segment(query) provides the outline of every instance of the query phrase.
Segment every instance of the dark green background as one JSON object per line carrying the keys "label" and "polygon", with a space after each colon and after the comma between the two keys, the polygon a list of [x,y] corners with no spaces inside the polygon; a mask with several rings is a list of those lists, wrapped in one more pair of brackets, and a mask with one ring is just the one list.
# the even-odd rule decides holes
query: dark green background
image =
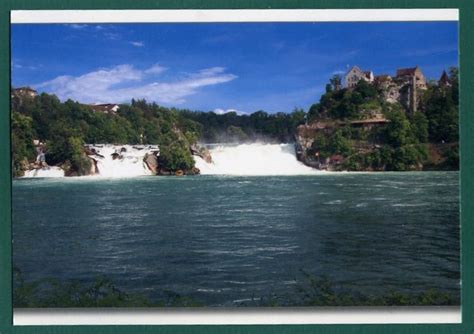
{"label": "dark green background", "polygon": [[[470,0],[303,0],[296,1],[216,0],[183,0],[173,1],[143,0],[139,1],[127,0],[0,0],[0,334],[15,333],[196,333],[343,333],[388,333],[415,333],[419,334],[454,333],[474,333],[474,228],[472,221],[474,210],[470,196],[474,190],[474,149],[474,119],[471,107],[474,103],[474,55],[473,51],[474,31],[474,1]],[[12,327],[11,257],[11,200],[9,98],[10,81],[9,26],[9,10],[34,9],[246,9],[329,8],[335,9],[352,8],[460,8],[460,78],[461,96],[460,107],[461,192],[462,272],[462,324],[430,325],[306,325],[178,326],[30,326]]]}

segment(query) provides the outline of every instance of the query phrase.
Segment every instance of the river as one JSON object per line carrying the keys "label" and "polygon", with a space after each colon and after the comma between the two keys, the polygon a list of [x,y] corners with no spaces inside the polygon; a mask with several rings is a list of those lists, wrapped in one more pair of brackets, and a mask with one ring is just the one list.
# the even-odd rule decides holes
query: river
{"label": "river", "polygon": [[13,264],[21,269],[26,280],[34,281],[46,278],[87,283],[100,276],[107,276],[123,291],[142,294],[152,299],[162,297],[165,291],[172,291],[199,301],[206,306],[238,306],[255,299],[276,296],[286,299],[294,295],[303,271],[315,277],[327,277],[335,287],[372,295],[383,295],[390,291],[417,292],[432,288],[448,293],[459,300],[460,274],[459,172],[414,172],[410,173],[315,173],[308,175],[269,175],[265,176],[205,175],[178,177],[145,176],[133,178],[38,178],[13,180]]}

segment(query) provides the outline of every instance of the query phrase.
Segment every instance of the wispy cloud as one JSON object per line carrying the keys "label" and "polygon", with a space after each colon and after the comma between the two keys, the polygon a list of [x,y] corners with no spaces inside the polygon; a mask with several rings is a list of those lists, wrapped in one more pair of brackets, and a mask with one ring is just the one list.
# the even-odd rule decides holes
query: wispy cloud
{"label": "wispy cloud", "polygon": [[104,31],[103,36],[110,40],[117,40],[121,38],[120,34],[112,32],[105,32]]}
{"label": "wispy cloud", "polygon": [[133,98],[141,98],[167,104],[181,104],[186,102],[186,98],[199,92],[199,90],[205,87],[229,82],[237,78],[237,76],[226,72],[225,68],[219,67],[206,68],[194,73],[190,73],[174,81],[158,81],[157,76],[167,69],[156,64],[149,68],[142,70],[136,68],[132,65],[124,64],[108,69],[101,69],[78,76],[71,76],[65,75],[33,86],[38,89],[56,94],[61,100],[71,99],[86,103],[113,102],[124,102],[129,101]]}
{"label": "wispy cloud", "polygon": [[143,47],[144,45],[145,44],[141,41],[131,41],[130,44],[136,47]]}
{"label": "wispy cloud", "polygon": [[12,69],[23,70],[36,70],[42,67],[43,65],[41,64],[31,65],[23,64],[25,63],[18,61],[20,60],[16,60],[11,62],[11,67]]}
{"label": "wispy cloud", "polygon": [[162,66],[158,64],[154,64],[149,68],[144,71],[144,73],[149,74],[155,74],[155,75],[163,73],[167,68]]}
{"label": "wispy cloud", "polygon": [[409,50],[404,51],[402,54],[403,56],[412,57],[423,57],[431,55],[439,55],[458,51],[458,49],[457,45],[450,45],[452,46],[447,45],[449,46],[444,46],[428,48],[424,48]]}
{"label": "wispy cloud", "polygon": [[65,25],[73,29],[80,30],[87,28],[89,26],[86,24],[67,24]]}
{"label": "wispy cloud", "polygon": [[332,72],[331,71],[331,75],[342,75],[346,73],[347,72],[348,72],[347,70],[343,70],[339,69],[340,70],[336,70]]}

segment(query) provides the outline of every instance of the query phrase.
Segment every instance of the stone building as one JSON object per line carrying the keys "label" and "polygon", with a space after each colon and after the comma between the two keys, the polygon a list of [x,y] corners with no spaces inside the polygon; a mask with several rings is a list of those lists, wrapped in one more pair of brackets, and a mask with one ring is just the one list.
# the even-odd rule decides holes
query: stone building
{"label": "stone building", "polygon": [[370,83],[374,82],[374,75],[372,71],[363,71],[357,66],[353,66],[348,72],[345,76],[345,84],[347,88],[351,88],[355,87],[360,80],[364,80]]}
{"label": "stone building", "polygon": [[[426,79],[419,66],[408,68],[398,68],[394,77],[387,74],[385,74],[374,76],[373,71],[363,71],[357,66],[353,66],[348,72],[345,77],[345,86],[348,88],[354,88],[360,80],[375,84],[378,87],[382,89],[385,101],[392,103],[399,102],[403,105],[411,112],[416,112],[419,101],[419,97],[422,91],[427,89],[427,84]],[[442,76],[439,82],[440,85],[449,85],[449,78],[446,74]]]}
{"label": "stone building", "polygon": [[37,96],[39,96],[38,95],[37,91],[29,87],[18,87],[20,88],[15,88],[11,90],[11,98],[17,97],[24,98],[24,97],[33,98]]}
{"label": "stone building", "polygon": [[419,66],[415,66],[417,67],[409,68],[403,68],[397,69],[396,74],[396,80],[402,83],[408,84],[412,85],[411,84],[415,83],[416,87],[414,88],[422,89],[426,89],[427,87],[426,79]]}
{"label": "stone building", "polygon": [[419,66],[411,68],[405,68],[397,69],[395,81],[400,85],[400,94],[399,101],[413,113],[417,111],[420,91],[428,89],[427,88],[426,80]]}
{"label": "stone building", "polygon": [[386,74],[381,74],[383,75],[378,75],[374,77],[374,83],[378,86],[384,89],[388,88],[392,83],[392,78],[390,75]]}

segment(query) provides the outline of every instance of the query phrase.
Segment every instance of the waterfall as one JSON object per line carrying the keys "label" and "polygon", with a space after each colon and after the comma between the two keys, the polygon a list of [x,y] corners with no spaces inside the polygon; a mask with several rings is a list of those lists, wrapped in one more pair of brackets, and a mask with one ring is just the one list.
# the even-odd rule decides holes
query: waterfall
{"label": "waterfall", "polygon": [[[315,174],[319,172],[312,168],[306,166],[296,159],[294,145],[290,144],[271,144],[254,143],[250,144],[222,144],[207,145],[212,157],[212,163],[208,163],[198,156],[194,156],[197,168],[205,175],[304,175]],[[102,145],[86,145],[86,151],[89,157],[94,160],[97,167],[95,177],[114,178],[132,177],[152,175],[153,173],[144,161],[144,157],[148,154],[156,155],[159,151],[159,147],[152,145],[118,145],[104,144]],[[59,167],[52,166],[26,171],[25,177],[64,177],[64,171]]]}
{"label": "waterfall", "polygon": [[158,147],[154,145],[119,145],[121,146],[105,144],[106,145],[88,145],[88,149],[96,153],[88,156],[96,161],[97,171],[97,175],[101,177],[114,178],[143,176],[148,175],[152,175],[152,172],[144,161],[145,154],[153,154],[159,151]]}
{"label": "waterfall", "polygon": [[201,174],[216,175],[301,175],[318,173],[318,171],[304,165],[296,159],[294,145],[290,144],[269,144],[254,143],[250,144],[226,145],[209,145],[208,148],[212,156],[213,163],[208,163],[195,155],[196,167],[200,169]]}
{"label": "waterfall", "polygon": [[[139,176],[152,175],[152,172],[144,161],[145,154],[155,154],[160,151],[157,145],[118,145],[104,144],[102,145],[86,145],[85,150],[88,156],[95,161],[96,168],[94,177],[116,178],[133,177]],[[57,177],[64,177],[65,173],[62,168],[55,166],[48,166],[34,169],[26,171],[24,177],[30,178]]]}
{"label": "waterfall", "polygon": [[64,170],[59,167],[53,166],[48,166],[46,167],[39,168],[37,169],[33,169],[25,171],[25,173],[24,177],[29,178],[39,177],[40,178],[60,177],[64,177]]}

